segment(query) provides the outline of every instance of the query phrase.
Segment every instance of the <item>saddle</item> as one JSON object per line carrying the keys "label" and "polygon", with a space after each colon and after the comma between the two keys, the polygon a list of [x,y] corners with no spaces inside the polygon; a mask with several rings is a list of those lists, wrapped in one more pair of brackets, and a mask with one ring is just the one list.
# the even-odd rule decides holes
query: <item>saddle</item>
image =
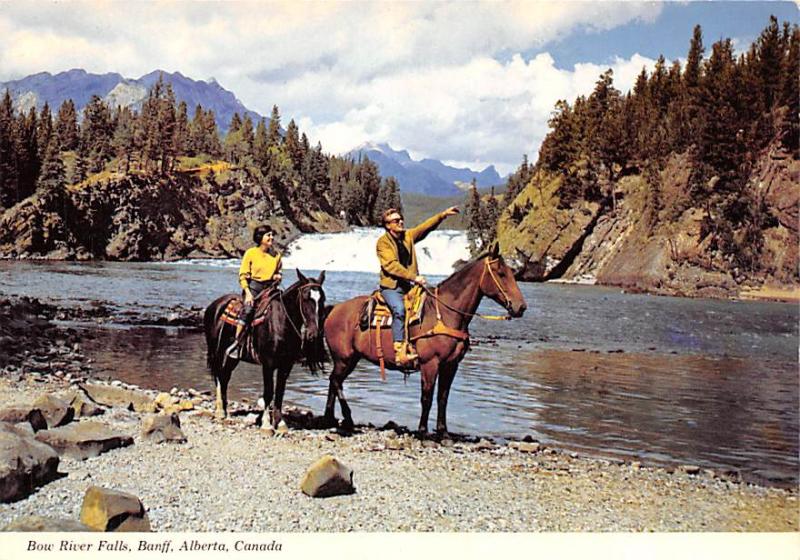
{"label": "saddle", "polygon": [[[240,361],[260,365],[260,361],[254,347],[253,340],[253,336],[254,328],[266,321],[269,311],[270,303],[280,295],[280,290],[276,289],[265,290],[255,299],[256,310],[252,321],[243,334],[242,348],[240,357]],[[239,325],[241,321],[239,317],[244,304],[243,299],[237,295],[230,300],[223,311],[220,317],[221,321],[234,327]]]}
{"label": "saddle", "polygon": [[[386,303],[380,290],[376,290],[370,296],[365,304],[359,317],[359,325],[362,331],[372,328],[379,329],[390,328],[393,321],[392,311]],[[406,327],[422,321],[422,311],[427,293],[418,286],[414,286],[409,292],[405,294],[404,301],[406,313]]]}
{"label": "saddle", "polygon": [[[366,302],[359,318],[359,325],[362,331],[374,329],[375,342],[382,380],[386,381],[385,370],[385,358],[382,346],[381,333],[382,329],[390,328],[393,321],[393,316],[391,311],[380,291],[376,290],[370,296]],[[420,287],[415,285],[404,297],[404,303],[406,312],[405,331],[407,336],[411,325],[422,321],[424,304],[427,293]],[[415,363],[403,371],[418,369]]]}

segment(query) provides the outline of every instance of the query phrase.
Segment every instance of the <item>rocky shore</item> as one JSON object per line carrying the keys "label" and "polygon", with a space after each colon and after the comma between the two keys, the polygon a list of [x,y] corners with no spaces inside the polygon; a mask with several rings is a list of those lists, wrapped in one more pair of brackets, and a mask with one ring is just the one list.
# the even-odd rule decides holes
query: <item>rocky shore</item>
{"label": "rocky shore", "polygon": [[[189,388],[163,388],[163,394],[121,384],[90,382],[91,364],[80,352],[79,335],[49,323],[47,315],[60,313],[29,300],[0,303],[0,340],[4,340],[0,381],[0,410],[42,410],[48,427],[34,428],[34,414],[16,426],[38,441],[50,441],[58,455],[57,473],[26,493],[0,504],[0,528],[32,516],[78,521],[88,488],[95,487],[131,494],[141,500],[152,531],[246,531],[334,532],[353,531],[799,531],[798,491],[749,485],[733,477],[689,465],[669,470],[644,464],[607,461],[578,456],[527,441],[504,444],[468,437],[442,441],[418,440],[404,428],[391,423],[383,427],[362,426],[352,435],[316,428],[312,413],[296,409],[288,410],[288,427],[275,434],[260,429],[259,410],[233,402],[229,420],[214,421],[212,395]],[[353,471],[354,493],[325,498],[310,498],[299,487],[310,466],[328,454]],[[70,446],[62,432],[90,424],[103,427],[106,440],[117,436],[120,445]],[[184,437],[153,437],[155,419],[176,430]],[[73,411],[68,421],[43,405],[67,401]]]}

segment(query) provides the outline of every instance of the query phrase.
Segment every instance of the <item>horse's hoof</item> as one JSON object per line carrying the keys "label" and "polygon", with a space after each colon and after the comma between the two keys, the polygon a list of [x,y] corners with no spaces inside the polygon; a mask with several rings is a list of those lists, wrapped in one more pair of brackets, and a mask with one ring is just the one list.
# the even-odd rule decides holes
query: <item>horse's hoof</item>
{"label": "horse's hoof", "polygon": [[274,436],[276,432],[274,428],[270,425],[266,425],[268,426],[263,426],[261,429],[261,433],[266,436],[270,437]]}
{"label": "horse's hoof", "polygon": [[284,435],[289,433],[289,429],[286,423],[282,420],[281,421],[278,426],[277,430],[277,434],[280,435]]}

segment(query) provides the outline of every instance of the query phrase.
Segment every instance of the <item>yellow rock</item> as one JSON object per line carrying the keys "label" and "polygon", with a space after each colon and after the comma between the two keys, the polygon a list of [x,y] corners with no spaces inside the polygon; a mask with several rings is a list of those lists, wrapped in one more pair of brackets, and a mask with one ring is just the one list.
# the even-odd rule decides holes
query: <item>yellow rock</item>
{"label": "yellow rock", "polygon": [[90,485],[86,492],[81,510],[80,519],[81,523],[95,530],[110,532],[151,532],[151,527],[143,505],[135,495]]}
{"label": "yellow rock", "polygon": [[301,482],[300,489],[307,495],[313,497],[326,497],[354,493],[355,489],[353,485],[353,470],[341,463],[334,457],[330,455],[325,455],[310,467]]}

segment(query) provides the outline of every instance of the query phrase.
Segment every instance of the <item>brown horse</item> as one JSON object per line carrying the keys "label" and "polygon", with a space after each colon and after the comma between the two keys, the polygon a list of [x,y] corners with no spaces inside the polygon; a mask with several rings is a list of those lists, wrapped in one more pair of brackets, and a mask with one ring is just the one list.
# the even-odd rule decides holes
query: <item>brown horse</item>
{"label": "brown horse", "polygon": [[[436,433],[444,438],[447,434],[446,411],[449,393],[456,371],[469,346],[468,327],[483,297],[487,296],[507,309],[511,317],[521,317],[527,307],[514,278],[513,272],[499,255],[496,243],[489,253],[477,258],[446,279],[426,298],[422,323],[410,327],[409,338],[415,340],[421,374],[421,414],[418,431],[422,437],[426,434],[434,387],[438,377],[437,414]],[[337,305],[331,311],[324,324],[324,331],[333,362],[325,413],[325,424],[331,426],[336,426],[334,407],[337,396],[343,413],[342,429],[351,431],[354,426],[350,409],[343,394],[343,383],[362,357],[378,364],[377,346],[373,329],[362,331],[359,325],[359,318],[368,296],[360,296]],[[396,369],[390,329],[383,329],[381,342],[387,367]]]}
{"label": "brown horse", "polygon": [[[253,348],[257,362],[261,364],[264,385],[263,394],[265,412],[269,411],[272,427],[277,428],[282,418],[282,404],[287,379],[295,362],[303,359],[313,373],[320,369],[325,356],[321,325],[324,319],[325,305],[325,295],[322,286],[325,276],[324,270],[317,279],[308,279],[297,269],[298,280],[283,292],[276,288],[265,290],[256,301],[256,316],[265,315],[265,321],[253,327]],[[215,383],[216,391],[216,416],[221,419],[227,416],[227,388],[233,371],[240,361],[226,356],[225,352],[235,336],[235,327],[222,321],[221,316],[229,302],[239,296],[233,293],[219,298],[207,307],[204,318],[204,324],[207,346],[207,363]],[[278,374],[273,386],[273,375],[276,369]],[[263,417],[262,422],[266,426],[267,419]]]}

